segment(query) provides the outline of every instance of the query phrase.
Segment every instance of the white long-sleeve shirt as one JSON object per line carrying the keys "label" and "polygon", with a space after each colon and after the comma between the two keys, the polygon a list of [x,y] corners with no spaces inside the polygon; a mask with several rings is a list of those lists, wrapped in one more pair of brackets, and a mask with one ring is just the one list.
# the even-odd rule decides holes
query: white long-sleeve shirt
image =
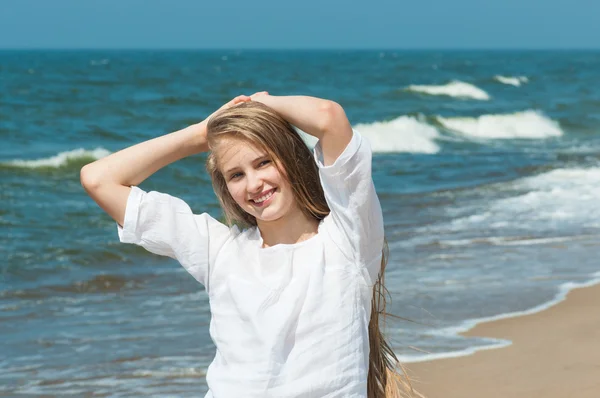
{"label": "white long-sleeve shirt", "polygon": [[119,238],[123,242],[141,245],[151,252],[177,259],[194,278],[204,285],[209,296],[211,313],[210,334],[216,346],[216,354],[207,371],[208,397],[220,398],[259,397],[366,397],[369,349],[368,333],[373,285],[379,273],[384,232],[382,214],[371,176],[371,151],[368,142],[355,131],[350,143],[331,166],[323,166],[320,145],[315,146],[315,159],[318,165],[320,178],[331,213],[319,223],[318,234],[307,240],[296,244],[281,244],[263,249],[259,228],[241,229],[224,225],[205,213],[196,216],[184,201],[163,193],[147,192],[133,186],[128,200],[123,228],[118,227]]}

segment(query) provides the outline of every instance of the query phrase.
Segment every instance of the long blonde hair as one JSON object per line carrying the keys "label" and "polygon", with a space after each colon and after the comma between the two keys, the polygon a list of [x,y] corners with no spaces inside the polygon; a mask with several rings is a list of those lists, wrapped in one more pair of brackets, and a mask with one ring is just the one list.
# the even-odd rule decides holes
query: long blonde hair
{"label": "long blonde hair", "polygon": [[[230,137],[246,141],[266,151],[290,182],[295,199],[306,216],[321,220],[329,214],[330,210],[326,201],[319,177],[318,169],[311,151],[291,125],[273,110],[262,104],[255,102],[246,102],[218,112],[208,121],[207,132],[209,147],[213,149],[221,138]],[[387,315],[385,311],[387,290],[384,285],[384,273],[388,256],[387,243],[382,250],[381,269],[379,276],[373,288],[371,315],[369,325],[369,370],[367,384],[368,398],[412,397],[416,395],[404,370],[380,329],[380,321],[384,322]],[[218,166],[216,156],[212,151],[208,156],[206,167],[211,177],[215,193],[221,203],[227,222],[245,226],[258,226],[255,217],[247,213],[237,204],[228,191],[226,181]]]}

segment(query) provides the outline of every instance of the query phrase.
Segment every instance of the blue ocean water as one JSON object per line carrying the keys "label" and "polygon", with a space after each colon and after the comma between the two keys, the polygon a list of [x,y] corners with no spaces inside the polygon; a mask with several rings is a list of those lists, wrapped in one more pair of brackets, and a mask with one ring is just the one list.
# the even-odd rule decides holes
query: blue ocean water
{"label": "blue ocean water", "polygon": [[[407,362],[470,353],[474,350],[509,343],[490,339],[464,338],[457,334],[481,320],[539,310],[561,298],[569,288],[600,279],[599,244],[600,218],[600,52],[316,51],[4,51],[0,52],[0,316],[0,395],[159,395],[192,396],[206,392],[204,373],[215,352],[207,331],[210,314],[204,290],[175,262],[118,242],[115,224],[87,197],[78,180],[81,166],[120,148],[196,123],[233,96],[266,90],[274,94],[306,94],[334,99],[342,104],[355,128],[370,140],[374,151],[374,181],[382,203],[391,253],[386,282],[391,294],[390,312],[415,321],[392,321],[387,329],[399,356]],[[185,199],[196,212],[207,211],[218,217],[220,213],[201,155],[182,160],[162,170],[143,183],[141,188],[166,192]]]}

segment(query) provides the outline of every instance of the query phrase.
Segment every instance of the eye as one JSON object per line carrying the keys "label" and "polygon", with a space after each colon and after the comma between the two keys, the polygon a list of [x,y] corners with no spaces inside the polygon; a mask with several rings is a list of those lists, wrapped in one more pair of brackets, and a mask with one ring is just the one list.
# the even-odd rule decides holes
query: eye
{"label": "eye", "polygon": [[238,172],[231,174],[229,178],[231,180],[237,179],[241,177],[242,175],[242,173]]}
{"label": "eye", "polygon": [[266,159],[264,160],[259,163],[259,167],[262,167],[272,162],[270,161],[272,160]]}

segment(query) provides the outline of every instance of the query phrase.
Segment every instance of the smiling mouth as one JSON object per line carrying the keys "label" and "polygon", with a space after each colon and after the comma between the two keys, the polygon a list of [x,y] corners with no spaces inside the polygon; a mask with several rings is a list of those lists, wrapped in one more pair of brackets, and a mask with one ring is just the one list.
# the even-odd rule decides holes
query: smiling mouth
{"label": "smiling mouth", "polygon": [[263,195],[262,196],[255,199],[254,199],[249,200],[255,204],[260,205],[262,205],[263,204],[273,196],[275,192],[275,189],[272,189],[268,191]]}

